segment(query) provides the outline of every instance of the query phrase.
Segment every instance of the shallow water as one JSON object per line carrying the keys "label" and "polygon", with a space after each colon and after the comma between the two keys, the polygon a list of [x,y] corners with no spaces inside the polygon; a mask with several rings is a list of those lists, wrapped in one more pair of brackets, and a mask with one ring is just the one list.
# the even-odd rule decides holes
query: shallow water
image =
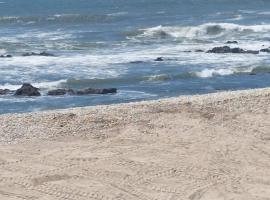
{"label": "shallow water", "polygon": [[[12,96],[0,96],[0,113],[37,111],[51,109],[135,101],[168,97],[186,94],[194,94],[207,93],[225,90],[233,90],[266,87],[270,86],[270,54],[262,53],[257,55],[243,54],[210,54],[195,51],[199,49],[206,51],[217,46],[224,46],[227,40],[237,40],[240,44],[231,44],[230,47],[239,47],[249,50],[257,50],[270,46],[270,2],[261,0],[252,2],[245,0],[241,1],[209,0],[140,0],[136,1],[126,0],[99,0],[95,1],[79,0],[2,0],[0,4],[0,54],[12,54],[13,58],[0,58],[0,88],[18,89],[23,82],[29,82],[41,89],[42,97],[34,98],[20,98]],[[115,95],[101,95],[77,96],[49,97],[45,95],[48,90],[56,88],[85,88],[88,87],[118,87],[119,93]],[[22,57],[22,53],[43,51],[53,53],[57,57]],[[153,61],[158,57],[164,57],[164,62]]]}

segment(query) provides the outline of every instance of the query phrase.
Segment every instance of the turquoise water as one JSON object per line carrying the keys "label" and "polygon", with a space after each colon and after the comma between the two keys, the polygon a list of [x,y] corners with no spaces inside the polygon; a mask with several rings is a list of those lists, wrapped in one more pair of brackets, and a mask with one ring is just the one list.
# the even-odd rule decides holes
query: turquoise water
{"label": "turquoise water", "polygon": [[[154,99],[189,94],[199,94],[219,91],[266,87],[270,87],[270,53],[261,53],[257,55],[243,54],[208,54],[204,52],[194,52],[199,49],[206,51],[217,46],[224,46],[227,40],[236,40],[240,43],[229,46],[253,50],[270,47],[270,1],[224,0],[141,0],[135,1],[125,0],[98,0],[94,1],[84,0],[0,0],[0,54],[12,54],[13,58],[0,58],[0,88],[17,89],[23,82],[29,82],[40,88],[43,96],[35,98],[20,98],[9,95],[0,97],[0,113],[24,112],[53,109]],[[95,87],[99,88],[114,87],[119,88],[119,93],[115,95],[102,95],[47,97],[47,90],[58,88],[78,88]],[[57,57],[23,57],[22,54],[28,52],[42,52],[43,50],[52,53]],[[164,57],[164,62],[153,61],[158,57]]]}

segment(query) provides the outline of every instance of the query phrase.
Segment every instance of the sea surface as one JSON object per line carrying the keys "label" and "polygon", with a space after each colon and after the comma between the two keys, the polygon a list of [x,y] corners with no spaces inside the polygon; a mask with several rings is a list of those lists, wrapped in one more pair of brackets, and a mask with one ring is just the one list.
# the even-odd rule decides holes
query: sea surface
{"label": "sea surface", "polygon": [[[18,89],[22,83],[30,83],[41,89],[42,97],[16,97],[12,95],[0,96],[0,113],[27,112],[63,108],[136,101],[169,97],[190,94],[210,93],[219,91],[266,87],[270,87],[270,53],[250,54],[212,54],[195,51],[200,50],[206,51],[218,46],[224,46],[227,40],[236,40],[240,44],[230,44],[231,47],[238,47],[248,50],[257,50],[270,47],[270,0],[264,0],[135,0],[7,0],[0,0],[0,54],[12,54],[13,58],[0,58],[0,89]],[[118,88],[118,93],[113,95],[98,95],[50,97],[46,95],[48,90],[59,88],[67,88],[80,89],[89,87],[98,88],[109,88],[114,87]],[[22,53],[33,52],[39,53],[43,51],[53,53],[57,57],[44,57],[40,56],[22,57]],[[154,61],[157,57],[161,57],[165,60],[161,62]]]}

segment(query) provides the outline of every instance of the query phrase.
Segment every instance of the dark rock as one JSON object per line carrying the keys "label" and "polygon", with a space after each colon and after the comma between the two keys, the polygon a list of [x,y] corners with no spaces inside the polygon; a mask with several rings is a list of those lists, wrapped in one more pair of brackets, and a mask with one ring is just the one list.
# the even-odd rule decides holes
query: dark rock
{"label": "dark rock", "polygon": [[70,89],[68,89],[66,90],[67,94],[71,95],[75,95],[76,94],[76,90]]}
{"label": "dark rock", "polygon": [[72,95],[80,95],[97,94],[112,94],[117,93],[117,89],[115,88],[96,89],[94,89],[96,88],[89,88],[80,90],[66,89],[60,89],[52,90],[47,93],[50,96],[58,96],[67,94]]}
{"label": "dark rock", "polygon": [[253,54],[257,54],[260,52],[258,51],[248,50],[246,51],[240,48],[231,48],[228,46],[225,46],[221,47],[216,47],[206,52],[209,53],[235,53],[239,54],[240,53]]}
{"label": "dark rock", "polygon": [[102,89],[102,94],[113,94],[117,93],[117,89],[115,88],[108,88],[106,89]]}
{"label": "dark rock", "polygon": [[264,48],[266,49],[261,49],[260,52],[263,52],[270,53],[270,48]]}
{"label": "dark rock", "polygon": [[191,53],[193,51],[187,50],[182,52],[188,53]]}
{"label": "dark rock", "polygon": [[227,41],[226,44],[238,44],[238,42],[236,41]]}
{"label": "dark rock", "polygon": [[43,56],[56,56],[54,54],[48,53],[46,52],[42,52],[38,55]]}
{"label": "dark rock", "polygon": [[215,47],[211,50],[207,51],[207,53],[231,53],[231,48],[228,46],[225,46],[221,47]]}
{"label": "dark rock", "polygon": [[38,88],[34,87],[30,84],[28,83],[24,83],[20,89],[16,90],[15,95],[22,96],[39,96],[41,95]]}
{"label": "dark rock", "polygon": [[259,51],[251,50],[247,50],[243,53],[250,54],[259,54]]}
{"label": "dark rock", "polygon": [[67,91],[66,89],[55,89],[57,90],[52,90],[48,91],[48,95],[53,96],[57,96],[64,95],[68,92]]}
{"label": "dark rock", "polygon": [[253,75],[251,76],[258,75],[254,72],[250,72],[249,75]]}
{"label": "dark rock", "polygon": [[145,62],[142,61],[132,61],[129,63],[134,64],[140,64]]}
{"label": "dark rock", "polygon": [[239,48],[231,48],[231,53],[246,53],[243,49]]}
{"label": "dark rock", "polygon": [[162,57],[159,57],[154,60],[155,61],[164,61]]}
{"label": "dark rock", "polygon": [[13,56],[11,55],[0,55],[1,58],[11,58]]}
{"label": "dark rock", "polygon": [[88,89],[79,90],[75,91],[75,94],[77,95],[81,95],[96,94],[112,94],[117,93],[117,89],[115,88],[102,89],[86,88]]}
{"label": "dark rock", "polygon": [[200,49],[196,49],[198,50],[195,50],[195,52],[204,52],[204,51]]}
{"label": "dark rock", "polygon": [[11,91],[7,89],[0,89],[0,95],[5,95],[9,93]]}
{"label": "dark rock", "polygon": [[38,53],[32,52],[30,53],[25,53],[21,55],[24,56],[55,56],[55,55],[50,53],[44,52]]}

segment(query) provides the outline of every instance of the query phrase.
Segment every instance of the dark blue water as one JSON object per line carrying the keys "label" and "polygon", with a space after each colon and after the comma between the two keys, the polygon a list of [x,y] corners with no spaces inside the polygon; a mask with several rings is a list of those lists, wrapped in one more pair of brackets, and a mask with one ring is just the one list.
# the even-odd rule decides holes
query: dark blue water
{"label": "dark blue water", "polygon": [[[0,88],[17,89],[23,82],[29,82],[41,89],[42,96],[35,98],[20,98],[9,95],[0,97],[0,113],[22,112],[125,102],[161,98],[189,94],[198,94],[229,90],[270,87],[270,53],[261,53],[257,55],[243,54],[210,54],[203,52],[194,52],[199,49],[205,51],[217,46],[224,46],[227,40],[237,40],[240,44],[232,44],[231,47],[238,47],[249,50],[257,50],[270,47],[270,1],[266,0],[251,1],[245,0],[141,0],[134,1],[124,0],[97,0],[93,1],[85,0],[0,0],[0,54],[13,54],[12,58],[0,58]],[[100,95],[49,97],[46,94],[48,90],[59,88],[70,88],[79,89],[89,87],[101,88],[116,87],[120,90],[116,95]],[[22,53],[44,51],[52,53],[57,57],[22,57]],[[164,57],[164,62],[153,61],[158,57]]]}

